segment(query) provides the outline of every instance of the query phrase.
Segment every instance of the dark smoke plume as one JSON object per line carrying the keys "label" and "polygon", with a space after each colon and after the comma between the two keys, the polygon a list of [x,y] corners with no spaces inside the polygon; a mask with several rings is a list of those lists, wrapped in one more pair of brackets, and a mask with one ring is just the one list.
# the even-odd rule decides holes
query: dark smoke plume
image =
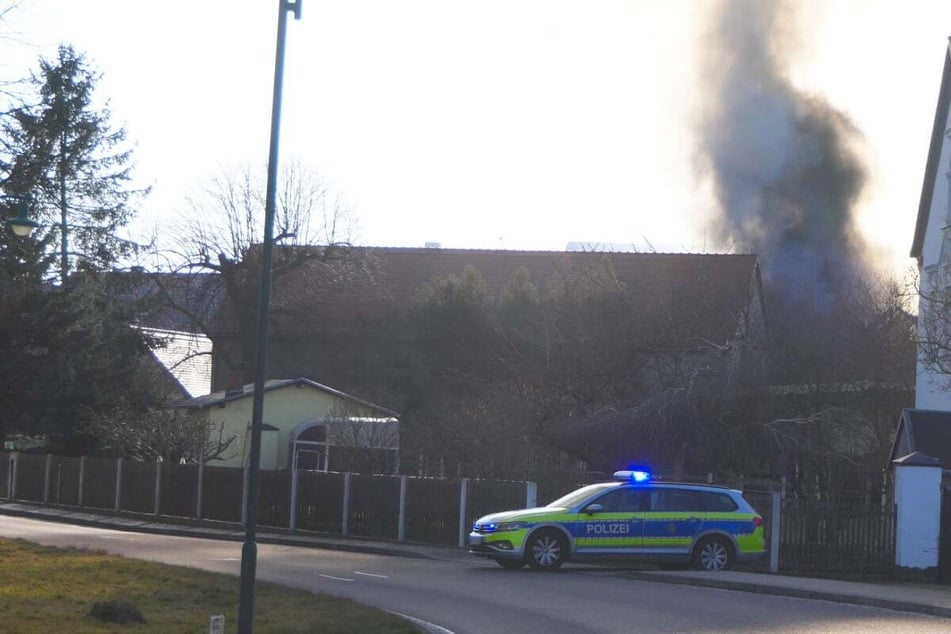
{"label": "dark smoke plume", "polygon": [[858,153],[864,138],[845,114],[832,107],[821,96],[800,93],[790,82],[788,64],[797,52],[796,38],[802,33],[794,9],[803,4],[770,0],[730,0],[719,4],[702,45],[703,69],[699,82],[703,98],[698,132],[701,176],[710,178],[719,204],[714,236],[721,246],[761,255],[765,278],[791,290],[805,290],[817,299],[834,296],[847,282],[865,273],[864,244],[854,220],[855,207],[868,175]]}

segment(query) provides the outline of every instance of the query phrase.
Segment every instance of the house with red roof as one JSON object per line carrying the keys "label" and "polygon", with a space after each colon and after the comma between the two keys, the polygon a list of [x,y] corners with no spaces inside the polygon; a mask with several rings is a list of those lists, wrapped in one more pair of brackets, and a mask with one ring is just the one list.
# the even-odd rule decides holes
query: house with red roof
{"label": "house with red roof", "polygon": [[[404,409],[403,386],[411,379],[409,366],[391,363],[381,370],[374,351],[399,349],[405,358],[418,357],[420,332],[407,329],[400,318],[413,316],[425,291],[439,280],[460,279],[475,270],[483,287],[487,313],[497,309],[514,278],[528,282],[541,301],[580,281],[594,285],[605,284],[624,297],[625,319],[635,325],[622,335],[639,341],[618,341],[617,349],[637,347],[641,365],[647,356],[688,366],[713,359],[727,382],[762,380],[766,345],[766,322],[758,259],[753,255],[524,251],[421,248],[352,247],[343,259],[328,258],[320,247],[279,247],[275,256],[296,260],[297,265],[277,273],[272,281],[267,378],[303,377],[402,411],[401,430],[409,419],[419,438],[437,421],[419,420],[419,398],[451,398],[445,394],[416,395],[408,414]],[[255,339],[253,293],[244,307],[223,299],[209,334],[214,343],[213,391],[252,380]],[[660,381],[660,375],[669,370],[659,362],[630,368],[631,381],[641,385]],[[452,399],[478,403],[476,388],[499,378],[490,374],[472,378],[472,391],[457,383]],[[593,308],[582,303],[575,307],[582,319]],[[429,437],[433,454],[445,446]],[[590,370],[580,363],[574,370],[581,376]],[[455,442],[459,436],[449,433],[445,442]],[[444,369],[428,367],[423,369],[440,374]],[[633,394],[633,383],[622,389]]]}

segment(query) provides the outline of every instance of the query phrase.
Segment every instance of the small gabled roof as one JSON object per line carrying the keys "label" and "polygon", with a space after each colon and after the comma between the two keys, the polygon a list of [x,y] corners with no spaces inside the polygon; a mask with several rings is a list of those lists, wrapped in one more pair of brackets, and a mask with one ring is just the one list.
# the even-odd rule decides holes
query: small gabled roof
{"label": "small gabled roof", "polygon": [[[398,413],[388,409],[308,379],[300,377],[289,379],[274,379],[265,381],[264,388],[265,393],[291,386],[300,386],[307,387],[324,392],[364,407],[370,408],[390,417],[398,418]],[[211,407],[246,398],[252,398],[254,394],[254,383],[243,385],[240,390],[223,390],[206,395],[171,403],[168,407],[176,409],[201,409]]]}
{"label": "small gabled roof", "polygon": [[901,458],[894,460],[893,464],[905,466],[938,467],[942,466],[943,463],[940,459],[932,457],[916,451]]}
{"label": "small gabled roof", "polygon": [[927,227],[943,145],[945,140],[945,128],[951,103],[951,37],[949,43],[946,54],[927,161],[922,188],[915,231],[910,256],[916,258],[920,266],[921,262],[924,238]]}
{"label": "small gabled roof", "polygon": [[889,465],[894,461],[916,453],[942,461],[944,465],[951,467],[951,412],[931,410],[903,409],[889,458]]}

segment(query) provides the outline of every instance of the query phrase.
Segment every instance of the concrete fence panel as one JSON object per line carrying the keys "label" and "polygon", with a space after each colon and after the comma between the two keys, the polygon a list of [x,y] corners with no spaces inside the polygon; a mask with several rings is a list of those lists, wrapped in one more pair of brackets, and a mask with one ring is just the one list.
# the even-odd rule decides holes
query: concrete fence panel
{"label": "concrete fence panel", "polygon": [[46,464],[46,454],[25,454],[21,453],[17,456],[16,465],[17,469],[16,496],[17,500],[36,502],[42,502],[44,493]]}
{"label": "concrete fence panel", "polygon": [[139,462],[130,460],[124,462],[122,471],[123,481],[121,489],[121,510],[142,513],[154,513],[155,487],[155,462]]}
{"label": "concrete fence panel", "polygon": [[197,506],[197,497],[198,465],[186,464],[162,463],[161,471],[160,502],[160,513],[167,516],[182,517],[194,517]]}
{"label": "concrete fence panel", "polygon": [[114,509],[115,504],[116,460],[103,458],[86,458],[84,467],[81,462],[76,464],[75,471],[77,484],[81,470],[83,478],[83,506],[98,509]]}
{"label": "concrete fence panel", "polygon": [[298,471],[296,510],[297,529],[330,533],[342,533],[344,479],[345,475],[341,473],[322,473],[311,471]]}
{"label": "concrete fence panel", "polygon": [[457,541],[460,497],[459,493],[461,481],[456,479],[415,478],[411,476],[408,480],[406,507],[406,540],[413,541],[453,545]]}
{"label": "concrete fence panel", "polygon": [[230,522],[241,522],[244,468],[217,467],[206,467],[203,472],[202,507],[202,516],[206,519]]}
{"label": "concrete fence panel", "polygon": [[351,498],[349,512],[349,533],[353,535],[391,539],[396,539],[398,535],[398,526],[400,482],[400,477],[359,475],[353,474],[352,479]]}

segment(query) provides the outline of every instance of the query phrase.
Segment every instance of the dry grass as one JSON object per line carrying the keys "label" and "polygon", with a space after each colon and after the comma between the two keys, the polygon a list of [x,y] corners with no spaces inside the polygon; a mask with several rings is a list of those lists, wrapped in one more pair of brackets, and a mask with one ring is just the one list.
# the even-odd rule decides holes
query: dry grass
{"label": "dry grass", "polygon": [[[140,561],[87,550],[47,548],[19,540],[0,539],[0,629],[6,633],[61,632],[122,632],[163,633],[208,632],[210,615],[224,613],[227,633],[236,631],[239,580],[234,577],[175,566]],[[348,601],[261,582],[255,584],[255,633],[347,633],[368,632],[394,634],[417,632],[414,627],[395,616]],[[124,601],[135,606],[147,620],[144,624],[105,624],[88,615],[93,603],[105,601]]]}

